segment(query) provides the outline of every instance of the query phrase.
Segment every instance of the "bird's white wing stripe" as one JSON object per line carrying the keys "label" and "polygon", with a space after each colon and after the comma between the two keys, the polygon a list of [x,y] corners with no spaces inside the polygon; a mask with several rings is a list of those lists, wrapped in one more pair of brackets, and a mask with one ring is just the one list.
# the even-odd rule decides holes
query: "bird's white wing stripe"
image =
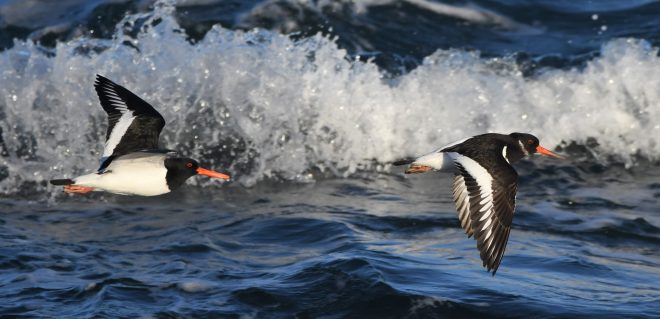
{"label": "bird's white wing stripe", "polygon": [[458,193],[457,201],[462,203],[467,197],[467,192],[464,187],[461,187],[460,192],[461,193]]}
{"label": "bird's white wing stripe", "polygon": [[[488,231],[485,236],[484,239],[488,239],[491,236],[492,232],[492,228],[489,228]],[[485,231],[485,227],[484,229],[481,230],[484,231]]]}
{"label": "bird's white wing stripe", "polygon": [[528,151],[526,150],[522,142],[523,141],[518,140],[518,142],[522,151],[523,151],[524,155],[527,156],[529,155]]}
{"label": "bird's white wing stripe", "polygon": [[502,150],[502,155],[504,159],[505,159],[508,164],[509,162],[509,161],[506,154],[507,154],[507,150],[508,146],[506,145],[505,145]]}
{"label": "bird's white wing stripe", "polygon": [[[488,212],[484,215],[490,215],[491,212],[489,211],[492,207],[492,204],[488,203],[490,204],[488,204],[484,206],[479,209],[479,212]],[[483,216],[482,219],[483,221]]]}
{"label": "bird's white wing stripe", "polygon": [[101,160],[101,164],[106,159],[113,154],[114,150],[121,140],[136,117],[133,111],[130,110],[127,105],[125,100],[117,94],[114,87],[103,87],[102,89],[109,102],[116,110],[120,112],[121,116],[115,124],[105,144]]}
{"label": "bird's white wing stripe", "polygon": [[461,155],[457,155],[454,160],[458,163],[473,177],[480,188],[480,195],[482,199],[479,204],[484,206],[479,209],[479,212],[484,212],[484,215],[479,219],[482,221],[491,216],[493,212],[492,182],[493,180],[491,175],[479,164],[477,162],[466,156]]}
{"label": "bird's white wing stripe", "polygon": [[119,108],[124,110],[128,110],[127,106],[126,105],[123,100],[117,97],[109,97],[108,100],[113,104]]}
{"label": "bird's white wing stripe", "polygon": [[482,230],[486,230],[491,223],[492,223],[492,219],[488,219],[484,225],[483,224]]}
{"label": "bird's white wing stripe", "polygon": [[470,212],[469,195],[462,175],[456,175],[454,181],[453,191],[454,199],[458,213],[461,226],[465,231],[468,236],[472,236],[473,233],[470,216]]}
{"label": "bird's white wing stripe", "polygon": [[115,148],[119,143],[126,132],[132,123],[136,116],[131,112],[124,112],[113,128],[112,131],[105,144],[104,150],[101,161],[110,156],[111,156]]}
{"label": "bird's white wing stripe", "polygon": [[492,184],[493,180],[492,177],[485,168],[469,157],[458,154],[454,160],[462,166],[476,181],[480,188],[482,197],[487,197],[491,198],[492,203]]}
{"label": "bird's white wing stripe", "polygon": [[[480,222],[487,220],[481,227],[481,232],[488,231],[483,238],[487,247],[491,246],[494,236],[491,237],[493,230],[491,226],[494,217],[493,196],[493,192],[492,185],[493,179],[486,169],[469,157],[461,155],[457,155],[454,160],[463,167],[463,168],[476,182],[479,186],[480,190],[479,196],[479,204],[483,206],[477,211],[484,214],[478,218]],[[472,218],[476,218],[478,217],[473,215]]]}
{"label": "bird's white wing stripe", "polygon": [[[489,251],[491,247],[491,245],[495,237],[496,236],[494,236],[489,237],[491,238],[485,237],[489,239],[486,242],[486,250]],[[489,231],[490,233],[490,230]]]}
{"label": "bird's white wing stripe", "polygon": [[123,114],[129,111],[125,106],[118,101],[111,101],[110,104],[116,108],[119,112]]}
{"label": "bird's white wing stripe", "polygon": [[121,102],[122,98],[117,95],[113,93],[111,93],[108,91],[104,92],[106,93],[108,99],[113,100],[120,100]]}
{"label": "bird's white wing stripe", "polygon": [[484,212],[484,214],[479,220],[479,221],[483,221],[488,218],[489,218],[492,213],[492,209],[491,211],[492,205],[487,205],[489,206],[485,206],[480,209],[479,212]]}

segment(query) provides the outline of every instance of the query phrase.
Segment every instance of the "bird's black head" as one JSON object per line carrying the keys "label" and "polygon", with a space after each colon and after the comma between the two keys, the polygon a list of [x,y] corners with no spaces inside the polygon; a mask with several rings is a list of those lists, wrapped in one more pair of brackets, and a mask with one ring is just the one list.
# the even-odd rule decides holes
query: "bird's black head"
{"label": "bird's black head", "polygon": [[170,190],[177,188],[184,184],[186,180],[192,176],[197,175],[199,166],[198,162],[192,159],[188,158],[165,158],[165,166],[167,170],[166,178],[167,184]]}
{"label": "bird's black head", "polygon": [[514,139],[516,143],[515,147],[519,149],[525,156],[533,154],[537,152],[537,148],[539,145],[539,139],[533,135],[525,133],[511,133],[510,136]]}
{"label": "bird's black head", "polygon": [[[517,151],[512,151],[521,157],[517,158],[519,159],[525,156],[531,155],[537,153],[547,156],[559,158],[563,158],[562,157],[540,146],[538,138],[533,135],[525,133],[511,133],[509,136],[513,138],[516,145],[508,146]],[[510,152],[513,150],[509,150]]]}
{"label": "bird's black head", "polygon": [[172,157],[165,159],[165,166],[167,170],[166,177],[167,184],[169,189],[172,190],[179,187],[184,184],[187,179],[195,175],[203,175],[214,178],[229,180],[231,176],[200,167],[197,161],[189,158],[180,158]]}

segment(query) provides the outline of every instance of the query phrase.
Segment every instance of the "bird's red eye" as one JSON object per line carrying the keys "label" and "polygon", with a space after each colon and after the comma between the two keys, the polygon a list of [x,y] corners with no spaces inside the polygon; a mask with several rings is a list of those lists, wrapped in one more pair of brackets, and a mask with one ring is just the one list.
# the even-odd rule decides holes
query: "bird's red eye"
{"label": "bird's red eye", "polygon": [[186,165],[187,168],[192,168],[193,166],[194,165],[190,162],[186,163]]}
{"label": "bird's red eye", "polygon": [[528,142],[529,145],[532,145],[534,143],[533,140],[529,139]]}

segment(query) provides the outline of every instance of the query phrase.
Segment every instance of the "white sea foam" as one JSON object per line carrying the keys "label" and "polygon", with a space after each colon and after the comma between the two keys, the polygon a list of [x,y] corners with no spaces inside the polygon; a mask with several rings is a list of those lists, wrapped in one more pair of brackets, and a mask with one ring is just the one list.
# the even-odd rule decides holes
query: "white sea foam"
{"label": "white sea foam", "polygon": [[425,0],[405,0],[408,2],[421,8],[428,10],[437,14],[449,16],[457,18],[474,23],[492,25],[507,29],[513,29],[520,25],[519,24],[507,17],[496,13],[495,12],[474,6],[457,6],[436,2]]}
{"label": "white sea foam", "polygon": [[178,283],[177,286],[182,290],[186,292],[193,293],[208,291],[214,287],[214,284],[209,282],[193,280],[189,280],[191,281],[186,281]]}
{"label": "white sea foam", "polygon": [[[346,177],[361,168],[375,168],[374,163],[383,163],[407,156],[422,154],[454,140],[485,132],[530,132],[540,137],[542,145],[551,148],[563,142],[582,142],[594,137],[600,145],[594,152],[613,156],[629,164],[637,154],[654,160],[660,158],[660,60],[657,49],[639,40],[614,40],[603,47],[602,55],[578,70],[548,70],[533,77],[524,77],[508,59],[481,59],[477,53],[453,50],[437,52],[426,58],[423,64],[411,72],[389,81],[373,62],[352,61],[332,40],[319,35],[299,41],[266,31],[239,32],[215,27],[198,43],[190,44],[172,16],[172,7],[160,5],[154,12],[124,19],[114,40],[83,39],[61,43],[49,54],[29,42],[16,42],[13,48],[0,53],[0,125],[6,154],[0,157],[0,193],[12,193],[21,185],[94,170],[105,138],[106,119],[93,89],[94,73],[102,74],[134,91],[155,106],[167,120],[162,139],[163,145],[199,159],[203,165],[232,173],[243,184],[250,185],[271,176],[295,180],[306,180],[312,167]],[[134,39],[120,31],[139,27],[140,31]]]}

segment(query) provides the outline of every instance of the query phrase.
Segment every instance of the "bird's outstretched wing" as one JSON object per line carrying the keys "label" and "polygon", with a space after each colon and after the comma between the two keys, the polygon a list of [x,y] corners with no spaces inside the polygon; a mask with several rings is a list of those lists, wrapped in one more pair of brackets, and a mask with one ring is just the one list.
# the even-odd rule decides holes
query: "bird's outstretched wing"
{"label": "bird's outstretched wing", "polygon": [[455,178],[453,187],[454,199],[459,215],[461,225],[469,236],[474,234],[484,267],[494,275],[499,267],[505,250],[509,235],[515,207],[515,199],[517,188],[517,174],[513,168],[504,161],[497,169],[490,172],[467,156],[458,155],[454,161],[459,173]]}
{"label": "bird's outstretched wing", "polygon": [[453,187],[453,196],[455,204],[458,214],[461,226],[465,231],[469,238],[473,235],[474,231],[473,231],[471,222],[470,213],[470,198],[465,181],[464,177],[460,174],[456,174],[454,178]]}
{"label": "bird's outstretched wing", "polygon": [[163,117],[149,104],[125,88],[98,74],[94,85],[100,101],[101,105],[108,115],[108,126],[103,154],[101,160],[101,170],[108,165],[113,158],[136,151],[152,149],[158,149],[159,135],[165,124]]}

